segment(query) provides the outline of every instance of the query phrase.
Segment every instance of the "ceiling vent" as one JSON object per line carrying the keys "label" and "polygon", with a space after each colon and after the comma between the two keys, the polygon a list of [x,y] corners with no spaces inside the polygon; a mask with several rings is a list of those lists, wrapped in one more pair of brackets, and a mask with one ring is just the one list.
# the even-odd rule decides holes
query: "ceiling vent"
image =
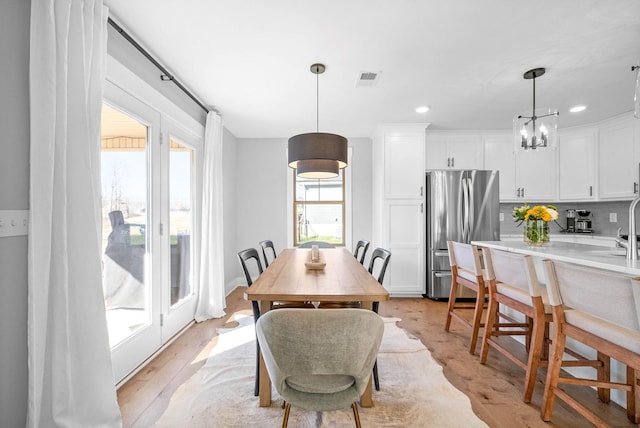
{"label": "ceiling vent", "polygon": [[361,71],[358,76],[356,84],[357,87],[373,87],[377,85],[381,72]]}

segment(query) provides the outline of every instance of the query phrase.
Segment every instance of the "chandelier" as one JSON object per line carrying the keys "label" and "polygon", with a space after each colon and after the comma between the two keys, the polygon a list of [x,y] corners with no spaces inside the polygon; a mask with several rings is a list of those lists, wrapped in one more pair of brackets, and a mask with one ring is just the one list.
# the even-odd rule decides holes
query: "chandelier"
{"label": "chandelier", "polygon": [[335,134],[319,132],[319,74],[323,74],[326,68],[323,64],[313,64],[310,68],[311,72],[316,75],[316,132],[301,134],[288,138],[288,165],[296,170],[296,174],[303,178],[318,179],[333,178],[339,175],[339,170],[347,167],[348,142],[346,138]]}
{"label": "chandelier", "polygon": [[524,150],[550,147],[556,145],[557,133],[557,117],[559,113],[557,109],[545,108],[536,108],[535,89],[535,79],[541,76],[546,72],[545,68],[535,68],[524,73],[523,78],[533,80],[533,107],[530,116],[525,113],[519,115],[514,118],[513,125],[515,143],[517,149]]}

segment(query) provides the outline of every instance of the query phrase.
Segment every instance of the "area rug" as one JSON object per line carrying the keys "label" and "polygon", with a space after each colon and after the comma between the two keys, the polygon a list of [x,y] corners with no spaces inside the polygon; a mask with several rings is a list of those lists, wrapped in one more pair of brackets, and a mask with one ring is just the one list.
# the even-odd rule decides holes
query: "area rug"
{"label": "area rug", "polygon": [[[398,318],[385,318],[385,330],[378,358],[378,366],[381,391],[373,391],[374,408],[359,408],[362,427],[488,427],[473,413],[468,397],[451,385],[443,375],[442,367],[431,357],[430,353],[420,341],[396,325]],[[219,340],[204,366],[174,393],[165,412],[155,426],[160,427],[281,427],[283,417],[282,400],[273,389],[271,408],[261,408],[258,404],[258,398],[253,396],[255,363],[255,335],[252,317],[239,315],[236,319],[238,326],[231,329],[219,329]],[[351,409],[327,412],[316,412],[306,411],[292,406],[288,427],[350,427],[355,426]]]}

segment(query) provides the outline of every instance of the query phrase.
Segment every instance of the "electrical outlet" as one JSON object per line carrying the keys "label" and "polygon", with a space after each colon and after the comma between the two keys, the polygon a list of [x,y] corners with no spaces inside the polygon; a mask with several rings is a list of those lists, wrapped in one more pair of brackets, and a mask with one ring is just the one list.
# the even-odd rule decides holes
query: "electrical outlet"
{"label": "electrical outlet", "polygon": [[7,237],[28,235],[28,210],[0,210],[0,237]]}
{"label": "electrical outlet", "polygon": [[502,222],[504,221],[504,213],[500,212],[499,215],[499,221]]}
{"label": "electrical outlet", "polygon": [[617,221],[617,213],[609,213],[609,222],[612,223],[616,223]]}

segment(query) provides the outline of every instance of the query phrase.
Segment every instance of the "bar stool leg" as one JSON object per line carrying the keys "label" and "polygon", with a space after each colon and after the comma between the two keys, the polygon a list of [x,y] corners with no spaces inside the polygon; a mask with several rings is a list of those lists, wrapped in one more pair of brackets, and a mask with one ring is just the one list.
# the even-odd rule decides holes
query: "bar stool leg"
{"label": "bar stool leg", "polygon": [[631,390],[627,392],[626,396],[627,400],[627,416],[630,421],[637,424],[640,423],[640,379],[639,372],[632,367],[627,366],[627,383],[631,386]]}
{"label": "bar stool leg", "polygon": [[453,276],[454,279],[452,280],[450,290],[450,294],[448,304],[448,308],[446,321],[445,326],[445,331],[449,332],[453,312],[455,305],[457,293],[457,289],[458,285],[456,281],[455,282],[455,276]]}
{"label": "bar stool leg", "polygon": [[484,309],[485,297],[486,295],[484,287],[479,286],[477,291],[475,308],[474,313],[472,328],[470,348],[469,349],[470,354],[475,354],[476,345],[478,337],[480,327],[485,325],[481,323],[481,319]]}
{"label": "bar stool leg", "polygon": [[[597,353],[597,359],[602,363],[597,369],[597,377],[599,381],[608,382],[610,381],[610,357],[599,351]],[[598,393],[598,397],[602,402],[606,403],[610,402],[610,388],[597,388]]]}

